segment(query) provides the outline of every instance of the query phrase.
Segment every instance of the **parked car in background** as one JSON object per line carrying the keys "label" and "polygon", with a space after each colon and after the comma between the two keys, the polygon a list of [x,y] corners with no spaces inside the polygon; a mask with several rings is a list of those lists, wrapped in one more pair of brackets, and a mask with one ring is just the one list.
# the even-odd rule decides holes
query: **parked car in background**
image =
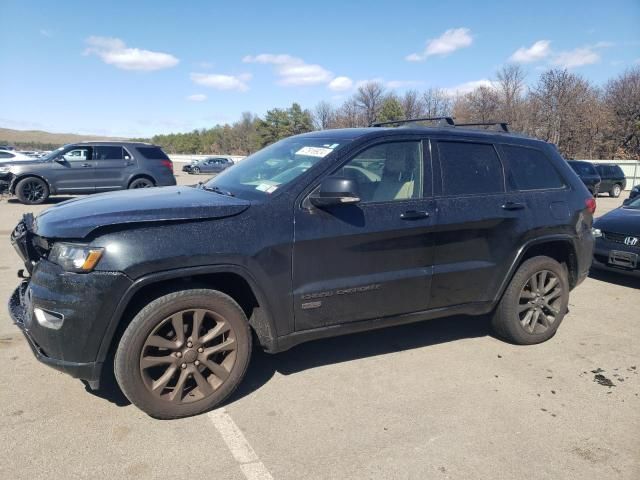
{"label": "parked car in background", "polygon": [[84,142],[64,146],[42,158],[7,162],[0,164],[0,189],[4,186],[10,193],[15,194],[23,204],[41,204],[51,195],[66,194],[86,194],[116,190],[175,185],[176,181],[173,172],[173,164],[160,147],[146,143],[130,142]]}
{"label": "parked car in background", "polygon": [[585,161],[569,160],[567,162],[580,178],[591,193],[592,195],[597,196],[600,190],[601,177],[595,167],[592,163]]}
{"label": "parked car in background", "polygon": [[632,188],[629,195],[629,199],[633,199],[639,196],[640,196],[640,184]]}
{"label": "parked car in background", "polygon": [[223,157],[209,157],[204,159],[194,160],[191,164],[184,166],[182,170],[191,174],[210,173],[219,173],[234,165],[234,161],[229,158]]}
{"label": "parked car in background", "polygon": [[0,164],[7,162],[19,161],[26,160],[31,160],[34,158],[25,154],[11,150],[0,149]]}
{"label": "parked car in background", "polygon": [[594,222],[593,231],[596,241],[593,264],[595,268],[611,270],[620,272],[640,275],[640,195],[634,198],[625,200],[622,206],[600,217]]}
{"label": "parked car in background", "polygon": [[626,177],[620,166],[613,164],[595,164],[596,170],[601,178],[601,182],[599,188],[599,193],[608,193],[610,197],[618,198],[623,190],[626,188]]}
{"label": "parked car in background", "polygon": [[305,341],[452,315],[490,315],[496,334],[516,344],[537,344],[553,337],[567,312],[570,292],[587,277],[593,254],[592,218],[596,201],[550,143],[516,135],[458,127],[447,117],[441,127],[372,128],[325,130],[289,137],[256,153],[205,183],[143,192],[117,192],[64,202],[35,217],[26,214],[10,237],[28,272],[8,303],[11,316],[25,334],[38,360],[99,387],[102,370],[114,366],[116,381],[131,402],[149,414],[161,418],[178,418],[207,411],[226,399],[240,383],[248,367],[254,342],[269,353],[281,352]]}

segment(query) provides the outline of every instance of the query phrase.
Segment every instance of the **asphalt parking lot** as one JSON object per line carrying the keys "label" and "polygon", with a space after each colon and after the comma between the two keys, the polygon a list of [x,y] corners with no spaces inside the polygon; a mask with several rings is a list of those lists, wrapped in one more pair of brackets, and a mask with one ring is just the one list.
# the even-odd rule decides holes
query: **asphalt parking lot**
{"label": "asphalt parking lot", "polygon": [[[486,318],[455,317],[309,343],[273,357],[256,351],[244,383],[220,411],[177,421],[155,421],[134,407],[113,387],[98,395],[87,392],[82,383],[37,363],[3,306],[18,281],[14,273],[21,265],[7,238],[23,212],[39,212],[49,205],[33,208],[2,198],[0,208],[0,361],[5,366],[0,371],[0,478],[24,479],[125,478],[165,478],[169,476],[221,479],[339,479],[343,478],[436,479],[640,479],[640,280],[613,274],[596,274],[571,293],[570,312],[555,338],[544,344],[525,347],[510,345],[492,337]],[[598,216],[621,204],[623,199],[598,198]],[[199,177],[179,174],[179,184],[195,183]]]}

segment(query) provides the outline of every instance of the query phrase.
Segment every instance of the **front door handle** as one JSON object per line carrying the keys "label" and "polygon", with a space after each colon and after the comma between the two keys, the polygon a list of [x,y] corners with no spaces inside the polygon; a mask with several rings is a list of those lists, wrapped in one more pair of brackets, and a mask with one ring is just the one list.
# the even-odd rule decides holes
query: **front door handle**
{"label": "front door handle", "polygon": [[421,211],[411,210],[412,211],[408,211],[401,214],[400,217],[405,220],[413,220],[425,218],[429,217],[429,213],[425,211]]}
{"label": "front door handle", "polygon": [[509,201],[502,205],[502,208],[506,210],[521,210],[525,208],[525,205],[522,203]]}
{"label": "front door handle", "polygon": [[85,163],[81,165],[84,169],[85,168],[91,167],[91,164],[87,163]]}

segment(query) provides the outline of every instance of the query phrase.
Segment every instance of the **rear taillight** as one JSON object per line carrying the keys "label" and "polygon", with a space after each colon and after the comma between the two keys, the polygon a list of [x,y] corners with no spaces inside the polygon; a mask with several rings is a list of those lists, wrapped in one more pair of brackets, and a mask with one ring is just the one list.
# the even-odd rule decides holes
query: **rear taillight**
{"label": "rear taillight", "polygon": [[167,168],[173,173],[173,163],[169,160],[163,160],[162,159],[161,164]]}
{"label": "rear taillight", "polygon": [[596,202],[595,198],[591,197],[586,199],[585,200],[585,205],[588,210],[591,214],[594,214],[596,210]]}

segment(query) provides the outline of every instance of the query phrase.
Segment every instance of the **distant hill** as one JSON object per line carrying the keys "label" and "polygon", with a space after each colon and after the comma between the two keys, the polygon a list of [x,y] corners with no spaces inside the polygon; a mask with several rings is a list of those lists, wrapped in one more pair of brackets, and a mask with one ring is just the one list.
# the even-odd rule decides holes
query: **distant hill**
{"label": "distant hill", "polygon": [[34,148],[49,149],[57,147],[68,143],[72,143],[84,141],[97,140],[107,141],[112,140],[122,140],[125,138],[119,137],[110,137],[95,135],[83,135],[68,133],[54,133],[36,130],[17,130],[4,128],[0,128],[0,144],[6,144],[25,149],[30,147]]}

